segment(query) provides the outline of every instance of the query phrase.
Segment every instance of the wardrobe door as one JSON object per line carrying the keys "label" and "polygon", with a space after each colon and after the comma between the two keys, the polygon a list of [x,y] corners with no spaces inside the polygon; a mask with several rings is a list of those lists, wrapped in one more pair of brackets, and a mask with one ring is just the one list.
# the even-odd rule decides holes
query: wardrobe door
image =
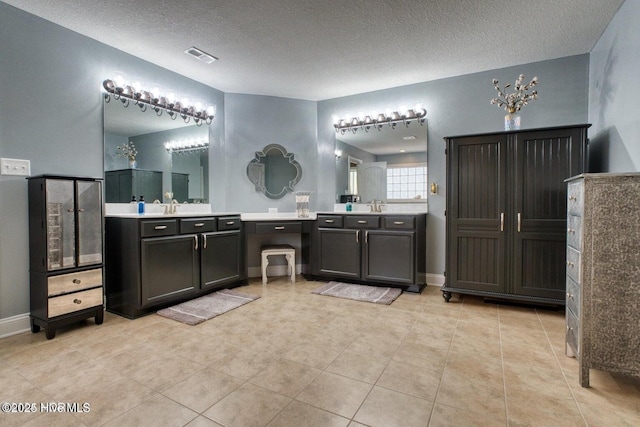
{"label": "wardrobe door", "polygon": [[569,128],[544,131],[519,133],[512,135],[513,159],[513,197],[510,222],[513,228],[512,240],[513,266],[512,293],[522,295],[551,298],[564,301],[566,284],[566,234],[567,230],[566,213],[566,186],[565,179],[584,172],[585,156],[584,129]]}
{"label": "wardrobe door", "polygon": [[447,287],[494,292],[504,292],[507,281],[505,273],[506,257],[505,236],[507,232],[505,220],[506,196],[506,135],[490,135],[448,139],[447,215]]}

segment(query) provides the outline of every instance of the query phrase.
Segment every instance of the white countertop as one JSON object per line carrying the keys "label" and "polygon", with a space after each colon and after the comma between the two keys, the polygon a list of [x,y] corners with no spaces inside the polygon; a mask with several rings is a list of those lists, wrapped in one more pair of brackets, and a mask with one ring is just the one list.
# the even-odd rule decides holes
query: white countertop
{"label": "white countertop", "polygon": [[314,212],[309,212],[309,217],[303,218],[298,217],[296,212],[282,212],[278,213],[241,213],[241,221],[267,221],[290,220],[314,220],[317,218],[317,214]]}
{"label": "white countertop", "polygon": [[175,214],[151,213],[146,213],[142,214],[134,213],[110,213],[105,214],[105,217],[132,218],[158,218],[169,219],[174,218],[197,217],[224,216],[238,216],[241,214],[237,212],[187,212],[181,213],[179,212]]}

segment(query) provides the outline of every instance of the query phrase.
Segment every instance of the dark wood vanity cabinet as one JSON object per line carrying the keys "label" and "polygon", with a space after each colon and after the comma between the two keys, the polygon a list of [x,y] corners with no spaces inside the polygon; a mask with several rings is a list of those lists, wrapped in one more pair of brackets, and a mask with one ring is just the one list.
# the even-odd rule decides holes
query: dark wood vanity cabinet
{"label": "dark wood vanity cabinet", "polygon": [[410,215],[338,215],[318,215],[314,250],[317,256],[313,274],[320,277],[342,279],[360,283],[383,284],[402,287],[409,291],[419,292],[425,284],[425,254],[426,238],[425,234],[426,214]]}
{"label": "dark wood vanity cabinet", "polygon": [[210,292],[239,283],[244,277],[241,258],[242,242],[242,224],[239,216],[224,217],[172,218],[141,218],[107,217],[106,222],[106,288],[107,310],[131,318]]}
{"label": "dark wood vanity cabinet", "polygon": [[559,305],[565,305],[566,188],[565,179],[585,171],[587,156],[587,125],[571,126],[453,137],[445,138],[447,149],[446,240],[446,278],[442,289],[444,300],[449,301],[452,293],[471,294],[489,297]]}
{"label": "dark wood vanity cabinet", "polygon": [[46,339],[55,338],[56,329],[60,326],[94,317],[96,325],[103,323],[103,239],[102,184],[101,179],[48,175],[28,177],[30,277],[30,315],[31,331],[37,333],[44,326]]}

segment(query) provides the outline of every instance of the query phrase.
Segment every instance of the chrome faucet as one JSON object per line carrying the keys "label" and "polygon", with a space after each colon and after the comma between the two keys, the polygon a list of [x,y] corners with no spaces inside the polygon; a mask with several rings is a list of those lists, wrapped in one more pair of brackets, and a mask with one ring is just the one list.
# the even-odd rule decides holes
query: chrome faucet
{"label": "chrome faucet", "polygon": [[165,204],[164,207],[164,214],[167,215],[175,214],[177,213],[177,209],[178,203],[176,199],[172,199],[170,203],[171,204]]}
{"label": "chrome faucet", "polygon": [[384,205],[382,200],[378,201],[375,199],[373,199],[368,206],[370,206],[370,212],[382,212],[382,206],[384,206]]}

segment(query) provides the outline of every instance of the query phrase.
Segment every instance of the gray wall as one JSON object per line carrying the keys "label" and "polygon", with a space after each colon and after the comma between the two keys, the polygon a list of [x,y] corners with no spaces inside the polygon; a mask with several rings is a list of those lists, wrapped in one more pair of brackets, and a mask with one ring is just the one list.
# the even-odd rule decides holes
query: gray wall
{"label": "gray wall", "polygon": [[[161,86],[172,88],[175,92],[191,98],[200,98],[217,106],[218,113],[210,130],[210,140],[221,141],[224,128],[224,96],[222,92],[178,75],[7,5],[0,2],[0,157],[30,159],[32,176],[45,173],[103,177],[103,110],[101,89],[102,81],[112,76],[114,71],[122,71],[130,75],[142,75]],[[27,182],[23,177],[0,176],[0,319],[29,312]]]}
{"label": "gray wall", "polygon": [[[539,99],[526,106],[522,111],[522,129],[581,123],[587,123],[589,55],[581,55],[547,61],[422,83],[318,102],[318,150],[320,154],[330,153],[331,160],[320,158],[320,167],[327,171],[334,167],[333,157],[335,142],[335,133],[332,123],[332,115],[341,115],[346,111],[357,111],[384,110],[387,106],[396,107],[421,103],[427,111],[428,141],[428,166],[429,182],[436,182],[439,186],[439,194],[428,196],[429,210],[428,222],[427,273],[444,274],[445,228],[445,160],[443,136],[499,131],[503,130],[503,118],[506,112],[488,102],[496,95],[491,79],[498,79],[501,85],[508,82],[512,84],[521,72],[529,79],[537,75],[539,79]],[[334,200],[335,178],[331,180],[328,172],[326,178],[319,182],[318,192],[323,195],[320,208],[327,209]]]}
{"label": "gray wall", "polygon": [[592,171],[615,172],[634,172],[640,170],[640,116],[636,103],[640,96],[640,85],[638,81],[638,71],[640,67],[640,26],[640,0],[627,0],[621,7],[591,52],[590,57],[590,75],[589,120],[593,125],[589,133],[591,140],[591,157],[590,166]]}
{"label": "gray wall", "polygon": [[224,204],[220,204],[220,198],[213,194],[212,201],[216,210],[223,211],[254,212],[268,212],[268,208],[277,208],[281,212],[293,212],[295,208],[295,197],[292,192],[279,199],[270,199],[260,192],[256,192],[246,173],[247,164],[255,157],[255,151],[261,151],[267,145],[277,143],[294,155],[294,159],[301,164],[302,178],[294,190],[311,192],[311,207],[314,211],[317,202],[316,185],[318,178],[316,143],[316,102],[265,96],[233,94],[225,94],[225,132],[226,144],[220,148],[215,158],[224,160],[209,172],[214,175],[213,182],[224,182],[224,188],[220,190],[223,195],[222,199]]}

